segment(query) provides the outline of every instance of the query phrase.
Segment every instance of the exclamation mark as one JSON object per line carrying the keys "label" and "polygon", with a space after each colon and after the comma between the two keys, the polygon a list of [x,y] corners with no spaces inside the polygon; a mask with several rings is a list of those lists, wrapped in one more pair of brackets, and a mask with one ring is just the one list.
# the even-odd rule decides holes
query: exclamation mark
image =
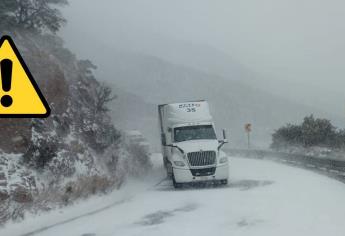
{"label": "exclamation mark", "polygon": [[[12,74],[12,69],[13,65],[12,61],[8,59],[5,59],[0,62],[1,74],[2,88],[4,92],[8,92],[11,90]],[[9,95],[5,95],[1,97],[1,105],[5,107],[9,107],[12,105],[13,101],[11,96]]]}

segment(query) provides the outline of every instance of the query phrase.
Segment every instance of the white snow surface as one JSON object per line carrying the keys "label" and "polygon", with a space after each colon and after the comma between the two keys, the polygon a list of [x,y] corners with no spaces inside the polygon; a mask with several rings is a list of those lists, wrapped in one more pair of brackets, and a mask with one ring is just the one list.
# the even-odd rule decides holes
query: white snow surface
{"label": "white snow surface", "polygon": [[[215,188],[188,188],[175,191],[168,180],[157,185],[165,176],[160,155],[152,155],[156,165],[150,176],[140,181],[136,180],[129,181],[123,188],[105,196],[98,196],[67,208],[37,216],[27,215],[24,221],[16,224],[10,223],[0,230],[0,235],[5,236],[21,235],[48,226],[67,221],[33,235],[48,236],[127,236],[141,235],[145,236],[194,235],[204,236],[215,235],[237,235],[241,236],[254,235],[258,236],[297,235],[323,235],[341,236],[345,235],[345,206],[343,202],[345,198],[345,187],[343,183],[312,172],[268,161],[236,158],[230,158],[230,182],[228,186]],[[70,221],[68,220],[83,215],[83,216]],[[103,208],[107,209],[94,212]],[[91,212],[94,214],[84,215]]]}

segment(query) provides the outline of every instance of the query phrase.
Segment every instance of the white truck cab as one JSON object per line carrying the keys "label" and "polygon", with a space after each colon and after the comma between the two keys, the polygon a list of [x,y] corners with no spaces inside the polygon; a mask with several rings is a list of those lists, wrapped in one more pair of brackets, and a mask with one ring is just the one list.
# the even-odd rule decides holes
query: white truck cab
{"label": "white truck cab", "polygon": [[223,145],[227,142],[225,132],[223,129],[223,140],[218,141],[215,130],[214,122],[209,110],[209,104],[205,101],[195,101],[191,102],[177,103],[158,105],[159,119],[159,123],[161,134],[162,151],[164,163],[168,176],[172,178],[173,182],[175,188],[180,187],[185,183],[206,182],[211,181],[223,184],[227,184],[229,171],[228,164],[228,158],[225,153],[220,150]]}

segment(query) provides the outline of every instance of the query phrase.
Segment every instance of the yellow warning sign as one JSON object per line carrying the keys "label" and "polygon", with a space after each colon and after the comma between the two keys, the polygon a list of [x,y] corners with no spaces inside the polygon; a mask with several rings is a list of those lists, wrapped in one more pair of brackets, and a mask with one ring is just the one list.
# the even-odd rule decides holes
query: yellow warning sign
{"label": "yellow warning sign", "polygon": [[46,101],[38,87],[34,79],[15,45],[12,39],[8,36],[3,36],[0,40],[0,113],[0,117],[4,118],[8,117],[19,118],[44,118],[50,116],[50,109]]}

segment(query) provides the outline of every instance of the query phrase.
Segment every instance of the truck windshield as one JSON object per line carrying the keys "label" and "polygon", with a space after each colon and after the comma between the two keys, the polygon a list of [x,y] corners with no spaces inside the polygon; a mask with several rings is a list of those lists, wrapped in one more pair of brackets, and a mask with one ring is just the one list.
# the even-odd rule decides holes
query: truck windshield
{"label": "truck windshield", "polygon": [[174,141],[177,142],[181,142],[190,140],[209,139],[216,139],[216,135],[212,125],[202,125],[198,126],[193,126],[179,127],[174,129]]}

